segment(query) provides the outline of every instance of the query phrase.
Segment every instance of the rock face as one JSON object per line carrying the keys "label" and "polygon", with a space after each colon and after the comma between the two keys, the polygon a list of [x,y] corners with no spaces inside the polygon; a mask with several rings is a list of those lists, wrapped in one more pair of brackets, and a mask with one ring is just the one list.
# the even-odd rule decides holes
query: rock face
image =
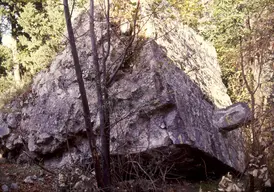
{"label": "rock face", "polygon": [[[165,146],[188,146],[202,152],[223,163],[239,171],[244,169],[244,157],[239,129],[232,131],[224,137],[216,125],[214,117],[216,107],[226,106],[230,104],[230,100],[222,83],[221,76],[214,48],[205,42],[189,28],[183,27],[166,36],[164,40],[154,40],[150,39],[143,41],[141,46],[123,68],[119,70],[115,81],[110,88],[111,124],[111,154],[137,153]],[[34,80],[32,88],[25,97],[8,105],[11,113],[3,113],[1,127],[10,127],[11,134],[6,133],[1,142],[6,155],[18,157],[23,150],[27,150],[55,166],[61,166],[71,162],[83,159],[90,156],[85,130],[80,97],[77,83],[69,48],[67,47],[53,62],[49,69],[37,75]],[[90,41],[88,35],[88,15],[82,15],[77,21],[76,32],[79,36],[77,46],[84,77],[95,132],[98,126],[97,104]],[[125,46],[121,41],[126,42],[128,37],[117,38],[113,35],[109,68],[115,66],[115,62]],[[106,25],[99,21],[96,25],[99,46],[104,43],[101,31]],[[192,79],[182,70],[177,65],[183,65],[188,74],[192,74]],[[196,67],[200,68],[195,72],[190,71]]]}
{"label": "rock face", "polygon": [[[196,35],[195,31],[182,24],[183,23],[179,18],[175,17],[177,12],[174,8],[164,1],[155,7],[157,7],[156,15],[146,22],[145,26],[145,30],[149,31],[149,37],[154,38],[158,45],[163,46],[166,54],[172,61],[172,63],[184,71],[190,78],[193,81],[199,86],[202,91],[217,108],[223,108],[231,105],[231,101],[226,92],[226,88],[222,82],[221,77],[221,70],[217,60],[217,54],[215,48],[209,43],[204,41],[202,36]],[[150,5],[146,5],[141,9],[141,13],[145,18],[151,16]],[[141,2],[145,5],[150,3]],[[173,15],[169,13],[167,13],[172,11]]]}
{"label": "rock face", "polygon": [[224,109],[216,110],[214,113],[214,114],[213,120],[215,127],[219,127],[219,130],[223,132],[226,132],[231,131],[235,129],[251,120],[251,113],[250,109],[246,103],[238,103]]}

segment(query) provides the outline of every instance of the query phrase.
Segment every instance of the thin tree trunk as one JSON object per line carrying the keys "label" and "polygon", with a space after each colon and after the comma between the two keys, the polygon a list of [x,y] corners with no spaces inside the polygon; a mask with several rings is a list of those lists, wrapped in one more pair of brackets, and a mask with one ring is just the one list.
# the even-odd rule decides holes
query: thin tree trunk
{"label": "thin tree trunk", "polygon": [[83,80],[82,75],[81,67],[80,67],[78,55],[76,47],[74,35],[72,27],[69,9],[67,0],[63,0],[65,17],[66,19],[67,28],[68,32],[72,55],[73,57],[76,74],[80,92],[81,96],[83,109],[86,128],[87,135],[89,142],[90,149],[92,154],[92,156],[94,163],[96,178],[98,187],[100,188],[104,188],[104,186],[101,175],[101,171],[99,157],[96,147],[96,140],[92,127],[90,116],[90,112],[87,98]]}
{"label": "thin tree trunk", "polygon": [[21,81],[20,64],[19,63],[18,56],[17,43],[18,43],[16,39],[16,36],[12,36],[9,47],[12,51],[13,63],[14,63],[13,72],[13,76],[16,83],[19,84]]}
{"label": "thin tree trunk", "polygon": [[106,63],[110,53],[110,45],[111,40],[110,31],[110,4],[109,0],[106,0],[106,4],[105,9],[106,7],[106,12],[105,16],[107,24],[107,48],[108,49],[104,50],[104,46],[102,46],[103,51],[102,70],[102,87],[103,93],[104,105],[105,125],[104,130],[101,130],[102,151],[102,154],[104,158],[103,167],[103,177],[104,183],[108,186],[112,185],[111,184],[110,167],[110,124],[109,99],[107,83],[107,76],[108,76],[106,68],[107,68],[107,63]]}
{"label": "thin tree trunk", "polygon": [[[98,106],[100,121],[101,146],[102,151],[103,169],[103,173],[104,191],[110,191],[111,182],[110,175],[110,166],[109,145],[109,113],[105,111],[109,110],[108,109],[108,94],[106,90],[105,82],[106,74],[105,70],[106,66],[105,65],[105,61],[104,60],[103,73],[103,85],[102,85],[100,68],[97,48],[96,41],[96,36],[94,26],[94,1],[92,0],[90,2],[90,34],[93,56],[93,61],[95,68],[95,72],[96,76],[95,80],[96,84],[96,89],[98,102]],[[109,19],[108,17],[107,20]]]}

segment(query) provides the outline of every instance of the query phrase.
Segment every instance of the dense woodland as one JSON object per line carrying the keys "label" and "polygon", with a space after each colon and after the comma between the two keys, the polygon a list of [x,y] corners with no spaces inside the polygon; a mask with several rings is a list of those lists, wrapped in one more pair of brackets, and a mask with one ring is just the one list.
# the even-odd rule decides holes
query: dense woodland
{"label": "dense woodland", "polygon": [[[273,93],[274,69],[273,61],[274,45],[274,0],[228,0],[165,0],[177,10],[180,15],[175,15],[171,12],[169,17],[180,17],[185,24],[191,27],[206,39],[214,44],[218,54],[218,59],[222,69],[223,81],[228,88],[228,92],[233,102],[242,101],[248,102],[252,110],[254,119],[245,133],[247,146],[247,154],[258,154],[265,150],[269,153],[267,162],[270,172],[274,173],[273,151],[271,151],[272,139],[271,128],[273,132],[273,107],[274,97]],[[0,108],[15,97],[25,92],[31,84],[32,79],[38,72],[47,68],[58,52],[62,50],[67,41],[65,26],[64,5],[60,0],[0,0]],[[137,18],[134,11],[121,9],[131,3],[133,7],[137,5],[129,1],[119,0],[112,3],[110,9],[110,23],[115,20],[114,16],[123,15],[133,20]],[[69,6],[73,12],[87,11],[89,6],[87,0],[69,1]],[[152,0],[152,5],[156,7],[163,0]]]}

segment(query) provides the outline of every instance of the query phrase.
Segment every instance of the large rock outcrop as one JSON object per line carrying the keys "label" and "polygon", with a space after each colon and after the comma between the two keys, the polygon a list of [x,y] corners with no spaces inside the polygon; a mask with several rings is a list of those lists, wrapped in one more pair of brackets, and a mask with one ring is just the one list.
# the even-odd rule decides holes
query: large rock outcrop
{"label": "large rock outcrop", "polygon": [[176,10],[171,5],[164,1],[159,4],[155,5],[155,9],[153,12],[153,17],[151,17],[151,11],[152,7],[150,3],[142,2],[144,5],[141,9],[141,13],[144,18],[151,18],[145,20],[144,27],[146,32],[145,35],[156,40],[155,41],[160,45],[164,47],[166,54],[176,66],[183,70],[190,78],[193,81],[199,86],[202,91],[217,108],[223,108],[231,105],[230,99],[226,92],[226,88],[222,82],[221,75],[221,70],[216,58],[218,57],[215,48],[208,42],[204,41],[203,37],[196,35],[196,32],[183,24],[183,22],[175,15],[179,15]]}
{"label": "large rock outcrop", "polygon": [[[216,112],[216,107],[225,107],[231,103],[221,79],[221,73],[217,62],[216,53],[213,47],[204,41],[190,29],[177,23],[170,21],[169,25],[178,26],[177,30],[172,31],[172,34],[167,34],[162,30],[163,39],[148,39],[141,42],[142,46],[135,50],[131,59],[120,69],[114,82],[110,88],[111,122],[111,154],[117,154],[138,153],[157,148],[167,147],[171,150],[179,146],[188,146],[209,156],[239,171],[244,169],[244,155],[239,130],[234,130],[224,135],[219,129],[218,124],[224,125],[217,119],[222,117],[221,112]],[[46,162],[60,166],[72,161],[71,157],[75,160],[80,160],[90,155],[86,137],[80,97],[69,47],[58,55],[51,65],[48,70],[42,72],[37,75],[30,90],[20,98],[8,105],[9,111],[1,114],[1,128],[4,127],[5,134],[0,141],[6,155],[14,156],[19,158],[23,155],[22,151],[28,149],[31,153],[44,158]],[[83,71],[90,108],[95,132],[98,125],[97,104],[90,41],[88,35],[88,16],[84,14],[77,19],[76,33],[79,37],[77,43],[78,51]],[[122,52],[128,37],[124,36],[118,37],[112,36],[111,56],[109,60],[109,67],[115,66],[115,62]],[[106,25],[102,22],[97,22],[96,26],[98,37],[98,46],[104,43],[104,34],[101,30]],[[184,68],[188,74],[193,74],[191,78],[180,68]],[[244,108],[245,112],[249,113],[248,109]]]}

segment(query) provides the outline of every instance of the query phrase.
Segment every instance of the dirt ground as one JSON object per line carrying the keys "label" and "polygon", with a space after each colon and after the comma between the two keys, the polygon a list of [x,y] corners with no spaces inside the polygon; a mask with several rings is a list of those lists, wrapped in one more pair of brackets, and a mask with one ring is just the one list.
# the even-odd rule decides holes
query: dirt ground
{"label": "dirt ground", "polygon": [[[17,183],[19,189],[15,190],[11,190],[9,191],[32,192],[47,192],[56,191],[56,184],[52,175],[46,173],[45,171],[41,172],[42,171],[40,167],[34,166],[22,166],[14,164],[8,163],[4,160],[6,159],[1,158],[0,161],[0,186],[5,185],[9,186],[9,188],[12,183]],[[29,176],[34,176],[35,174],[39,178],[36,178],[38,179],[33,181],[33,184],[29,183],[24,183],[24,179]],[[44,172],[43,176],[40,174]],[[3,191],[2,190],[0,187],[0,191]]]}
{"label": "dirt ground", "polygon": [[[0,192],[2,185],[6,185],[10,187],[12,183],[17,183],[19,189],[15,190],[9,190],[12,192],[58,192],[57,188],[56,177],[45,171],[36,165],[23,165],[25,166],[10,163],[6,162],[6,160],[0,157]],[[176,184],[174,183],[165,185],[164,187],[166,192],[199,192],[201,186],[204,192],[209,192],[207,191],[213,192],[215,191],[212,186],[216,186],[216,181],[194,183],[185,181],[181,181]],[[36,175],[38,179],[31,183],[24,183],[24,179],[29,176],[33,176]],[[136,192],[133,190],[128,190],[120,188],[121,191],[126,192]],[[117,187],[116,189],[115,191],[117,191]]]}

